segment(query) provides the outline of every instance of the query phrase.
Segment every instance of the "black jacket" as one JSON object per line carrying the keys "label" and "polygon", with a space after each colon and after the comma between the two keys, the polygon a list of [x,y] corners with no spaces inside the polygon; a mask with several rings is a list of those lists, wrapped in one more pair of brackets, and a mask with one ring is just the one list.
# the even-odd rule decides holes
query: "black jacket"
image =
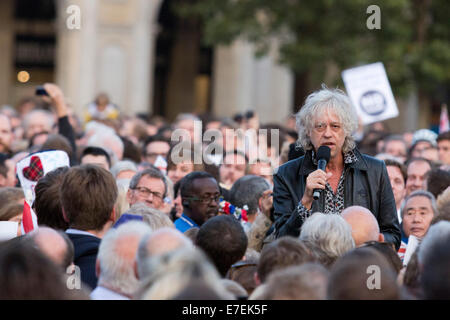
{"label": "black jacket", "polygon": [[[384,162],[369,156],[361,154],[358,149],[353,150],[359,160],[345,166],[344,199],[344,208],[355,205],[368,208],[375,215],[386,242],[394,243],[397,249],[400,245],[401,237],[394,196]],[[280,237],[285,235],[298,236],[303,222],[298,214],[293,214],[304,193],[307,176],[318,168],[312,162],[312,154],[310,150],[306,155],[283,164],[274,175],[274,191],[275,227],[276,237]],[[312,212],[324,212],[325,204],[325,197],[323,191],[321,197],[311,205]]]}
{"label": "black jacket", "polygon": [[97,278],[95,270],[96,262],[97,255],[101,239],[96,237],[87,235],[75,234],[67,233],[72,242],[74,246],[74,264],[80,268],[81,276],[81,281],[86,284],[89,285],[91,290],[95,289],[97,285]]}

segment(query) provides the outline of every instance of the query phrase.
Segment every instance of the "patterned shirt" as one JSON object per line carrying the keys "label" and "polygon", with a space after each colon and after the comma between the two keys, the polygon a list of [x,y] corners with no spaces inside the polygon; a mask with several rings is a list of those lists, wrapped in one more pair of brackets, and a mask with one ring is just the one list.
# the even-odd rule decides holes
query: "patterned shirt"
{"label": "patterned shirt", "polygon": [[[344,207],[344,178],[345,168],[339,180],[338,186],[336,194],[334,192],[330,184],[327,181],[325,188],[325,205],[324,214],[339,214],[343,211]],[[307,218],[312,215],[313,212],[304,207],[300,200],[296,210],[303,221]],[[357,161],[357,157],[353,151],[348,151],[344,156],[344,164],[347,165],[353,163]],[[317,160],[313,150],[312,157],[314,165],[317,165]]]}

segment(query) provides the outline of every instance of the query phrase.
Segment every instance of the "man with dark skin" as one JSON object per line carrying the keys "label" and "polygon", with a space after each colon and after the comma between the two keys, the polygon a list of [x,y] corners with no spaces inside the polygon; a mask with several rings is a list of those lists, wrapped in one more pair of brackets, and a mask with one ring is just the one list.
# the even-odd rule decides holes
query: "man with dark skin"
{"label": "man with dark skin", "polygon": [[181,186],[181,194],[183,209],[183,213],[181,217],[175,221],[175,226],[179,231],[184,232],[194,227],[199,227],[207,220],[217,215],[219,207],[220,190],[217,182],[210,173],[196,171],[189,174],[182,179]]}

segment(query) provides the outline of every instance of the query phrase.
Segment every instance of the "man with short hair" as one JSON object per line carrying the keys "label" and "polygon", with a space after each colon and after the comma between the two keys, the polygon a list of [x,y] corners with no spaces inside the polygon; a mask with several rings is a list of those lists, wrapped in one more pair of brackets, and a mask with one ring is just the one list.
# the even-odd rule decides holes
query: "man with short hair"
{"label": "man with short hair", "polygon": [[304,263],[312,262],[316,259],[310,254],[310,251],[304,243],[293,237],[289,236],[284,236],[266,245],[262,250],[257,268],[256,280],[257,284],[265,283],[271,273],[277,270],[280,270],[292,266],[299,266]]}
{"label": "man with short hair", "polygon": [[406,196],[409,196],[413,191],[420,190],[426,190],[426,181],[428,172],[432,169],[430,162],[424,158],[412,158],[407,165],[407,169],[406,192]]}
{"label": "man with short hair", "polygon": [[222,164],[221,164],[219,169],[220,177],[220,183],[222,187],[229,190],[233,185],[235,181],[247,174],[248,170],[248,159],[246,155],[239,151],[236,150],[227,152],[224,156]]}
{"label": "man with short hair", "polygon": [[133,176],[130,182],[129,190],[127,192],[127,199],[130,205],[131,206],[138,202],[142,202],[149,207],[161,210],[164,205],[164,200],[167,194],[167,186],[165,178],[161,171],[151,166],[150,168],[140,171]]}
{"label": "man with short hair", "polygon": [[7,155],[2,153],[0,153],[0,188],[5,187],[15,187],[17,181],[15,173],[15,165],[13,160],[9,159]]}
{"label": "man with short hair", "polygon": [[418,190],[406,197],[402,209],[402,221],[404,235],[401,246],[398,252],[399,256],[403,260],[409,238],[411,235],[416,237],[420,242],[424,238],[431,224],[433,217],[438,215],[435,197],[430,192],[423,190]]}
{"label": "man with short hair", "polygon": [[386,153],[391,155],[405,162],[407,155],[407,148],[406,143],[401,135],[392,135],[384,139],[383,153]]}
{"label": "man with short hair", "polygon": [[196,245],[204,251],[214,264],[223,278],[231,266],[238,261],[242,259],[246,251],[248,242],[244,230],[238,220],[232,216],[228,215],[222,215],[211,218],[201,226],[196,238]]}
{"label": "man with short hair", "polygon": [[[381,253],[372,248],[363,248],[352,250],[336,261],[330,272],[327,291],[327,298],[330,300],[396,300],[400,299],[400,290],[396,282],[396,275],[395,271]],[[370,281],[371,274],[374,274],[375,270],[379,276],[375,281]]]}
{"label": "man with short hair", "polygon": [[351,206],[343,210],[341,215],[344,219],[351,227],[352,233],[352,237],[355,242],[356,247],[360,246],[369,241],[377,241],[382,242],[384,241],[384,237],[382,233],[380,233],[379,227],[377,221],[371,212],[366,208],[359,206]]}
{"label": "man with short hair", "polygon": [[443,164],[450,165],[450,130],[439,134],[436,140],[437,142],[439,157],[439,159]]}
{"label": "man with short hair", "polygon": [[102,238],[115,222],[115,211],[114,207],[118,194],[118,190],[114,179],[110,172],[98,166],[92,165],[83,165],[70,168],[64,177],[60,190],[61,205],[62,207],[64,218],[69,223],[69,228],[66,232],[74,244],[74,262],[81,270],[81,280],[92,288],[95,288],[97,284],[97,277],[95,273],[95,266],[98,249]]}
{"label": "man with short hair", "polygon": [[103,148],[90,146],[84,149],[82,154],[80,158],[80,164],[93,164],[98,165],[105,169],[105,170],[109,170],[111,166],[111,160],[109,155]]}
{"label": "man with short hair", "polygon": [[74,252],[74,248],[72,243],[68,236],[64,233],[47,227],[41,227],[28,235],[30,236],[41,251],[43,253],[51,260],[57,265],[61,267],[64,273],[65,273],[68,267],[73,264]]}
{"label": "man with short hair", "polygon": [[145,223],[134,221],[128,222],[120,226],[116,229],[110,229],[102,240],[99,249],[96,264],[96,271],[98,278],[98,286],[91,292],[91,299],[96,300],[130,300],[138,287],[139,283],[134,270],[136,253],[140,242],[142,238],[151,234],[151,229]]}
{"label": "man with short hair", "polygon": [[383,161],[385,162],[392,189],[393,190],[399,222],[401,222],[401,213],[400,208],[406,193],[406,184],[407,174],[405,165],[395,160],[391,159],[387,159]]}
{"label": "man with short hair", "polygon": [[183,178],[180,191],[184,213],[175,222],[175,226],[179,231],[184,232],[193,227],[200,227],[207,220],[217,215],[219,208],[220,190],[217,182],[212,175],[206,172],[196,171],[190,173]]}
{"label": "man with short hair", "polygon": [[144,154],[143,160],[149,163],[154,165],[156,160],[159,155],[166,160],[170,149],[170,140],[162,136],[150,136],[145,142],[143,156]]}
{"label": "man with short hair", "polygon": [[23,122],[25,138],[29,139],[35,135],[42,132],[51,133],[55,122],[54,114],[46,110],[40,109],[35,109],[28,113],[24,118]]}

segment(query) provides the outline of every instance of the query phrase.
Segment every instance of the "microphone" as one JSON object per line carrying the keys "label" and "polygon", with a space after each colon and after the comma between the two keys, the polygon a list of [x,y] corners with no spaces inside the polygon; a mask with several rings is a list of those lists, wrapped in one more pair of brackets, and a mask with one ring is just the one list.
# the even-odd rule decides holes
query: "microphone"
{"label": "microphone", "polygon": [[[327,146],[320,146],[317,152],[318,167],[317,168],[322,170],[325,171],[326,167],[327,164],[330,159],[330,148]],[[315,189],[313,193],[313,198],[314,200],[318,200],[320,196],[322,189]]]}

